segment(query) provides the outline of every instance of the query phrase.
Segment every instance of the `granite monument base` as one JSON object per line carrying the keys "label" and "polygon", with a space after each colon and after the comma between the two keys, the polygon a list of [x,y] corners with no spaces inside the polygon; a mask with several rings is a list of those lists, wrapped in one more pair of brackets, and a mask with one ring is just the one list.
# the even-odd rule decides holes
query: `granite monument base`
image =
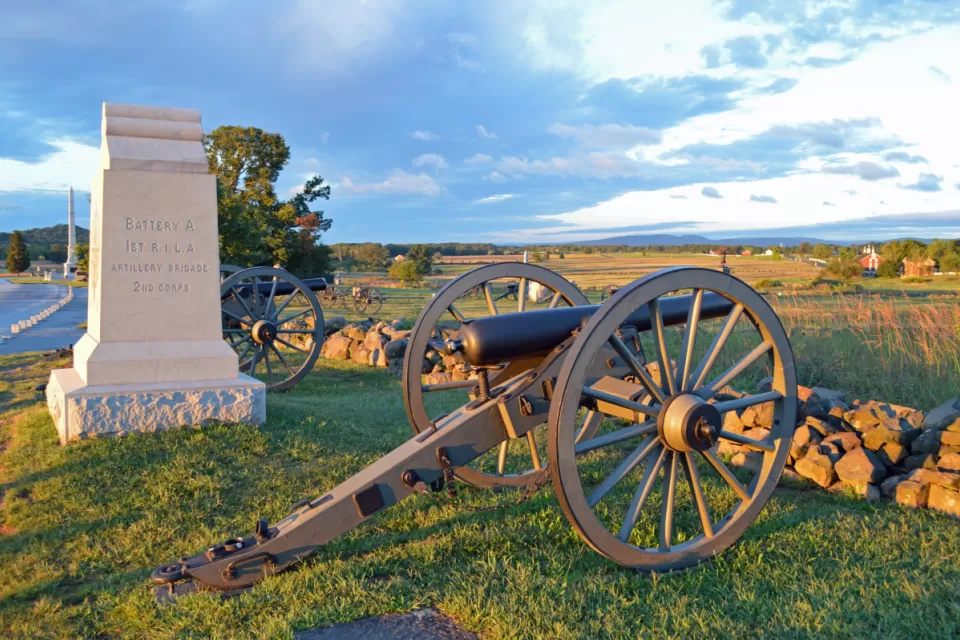
{"label": "granite monument base", "polygon": [[61,445],[71,441],[103,437],[113,437],[136,433],[151,433],[187,425],[197,426],[215,422],[263,424],[266,420],[266,389],[262,382],[243,374],[229,380],[125,384],[87,386],[74,369],[53,370],[46,390],[47,404],[57,428]]}

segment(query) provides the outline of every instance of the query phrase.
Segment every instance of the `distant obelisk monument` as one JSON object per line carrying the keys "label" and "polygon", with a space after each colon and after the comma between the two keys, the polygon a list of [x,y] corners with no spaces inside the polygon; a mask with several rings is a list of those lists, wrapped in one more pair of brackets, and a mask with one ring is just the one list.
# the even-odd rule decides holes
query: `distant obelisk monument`
{"label": "distant obelisk monument", "polygon": [[68,199],[68,239],[67,258],[64,264],[64,279],[70,279],[77,269],[76,248],[75,214],[74,203],[74,191],[70,185]]}
{"label": "distant obelisk monument", "polygon": [[237,355],[223,339],[221,326],[216,181],[210,173],[204,148],[200,113],[196,110],[104,103],[100,165],[93,182],[90,220],[88,316],[87,331],[73,347],[73,368],[53,370],[46,389],[47,401],[62,443],[80,439],[158,431],[180,426],[222,422],[264,423],[266,416],[265,383],[239,372]]}

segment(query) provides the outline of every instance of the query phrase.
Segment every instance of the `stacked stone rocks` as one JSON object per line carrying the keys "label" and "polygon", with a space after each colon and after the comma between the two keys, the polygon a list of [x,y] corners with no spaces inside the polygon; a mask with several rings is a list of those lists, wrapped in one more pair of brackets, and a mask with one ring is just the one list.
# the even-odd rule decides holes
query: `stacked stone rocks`
{"label": "stacked stone rocks", "polygon": [[[787,464],[796,474],[832,491],[853,491],[869,501],[890,500],[910,507],[926,507],[960,517],[960,398],[954,398],[926,414],[916,409],[874,401],[849,400],[844,393],[827,389],[799,387],[799,423],[795,432]],[[772,403],[726,414],[725,429],[759,439],[766,437],[772,418]],[[732,464],[758,469],[763,455],[746,447],[722,441],[718,452],[732,455]],[[725,389],[732,396],[743,395]],[[768,390],[761,382],[761,390]]]}

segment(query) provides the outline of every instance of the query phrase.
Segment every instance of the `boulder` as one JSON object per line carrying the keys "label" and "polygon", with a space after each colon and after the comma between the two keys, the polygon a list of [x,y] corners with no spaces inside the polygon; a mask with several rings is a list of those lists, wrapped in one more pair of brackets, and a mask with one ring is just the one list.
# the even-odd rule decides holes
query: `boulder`
{"label": "boulder", "polygon": [[813,387],[810,392],[805,404],[806,415],[816,417],[822,419],[826,419],[834,407],[842,407],[841,412],[846,408],[847,397],[844,392],[832,390],[820,387]]}
{"label": "boulder", "polygon": [[941,444],[949,446],[960,446],[960,432],[950,431],[942,431],[941,434]]}
{"label": "boulder", "polygon": [[944,429],[960,417],[960,397],[956,397],[946,402],[928,413],[922,426],[926,429],[934,429],[939,430]]}
{"label": "boulder", "polygon": [[388,360],[390,361],[403,359],[408,345],[408,340],[404,338],[392,340],[386,343],[383,348],[385,354]]}
{"label": "boulder", "polygon": [[364,344],[370,351],[381,350],[389,340],[386,336],[376,331],[371,331],[366,334],[364,341]]}
{"label": "boulder", "polygon": [[394,340],[401,339],[408,339],[412,332],[411,330],[395,329],[387,327],[382,330],[383,334],[389,337]]}
{"label": "boulder", "polygon": [[395,318],[390,321],[390,327],[396,330],[400,330],[404,329],[405,325],[405,320],[402,318]]}
{"label": "boulder", "polygon": [[803,458],[807,453],[810,447],[817,445],[821,442],[821,436],[808,425],[805,425],[797,428],[794,432],[791,448],[791,455],[797,459]]}
{"label": "boulder", "polygon": [[936,455],[940,458],[956,453],[960,453],[960,446],[941,445],[941,446]]}
{"label": "boulder", "polygon": [[747,449],[743,446],[725,439],[720,439],[717,444],[717,453],[720,455],[729,455],[734,456]]}
{"label": "boulder", "polygon": [[723,430],[732,433],[741,434],[745,431],[745,426],[736,411],[728,411],[724,416]]}
{"label": "boulder", "polygon": [[842,431],[843,429],[817,418],[808,416],[805,421],[804,424],[810,427],[822,436],[825,437]]}
{"label": "boulder", "polygon": [[913,441],[910,446],[911,452],[915,454],[926,453],[934,453],[939,450],[941,441],[941,432],[936,429],[924,429]]}
{"label": "boulder", "polygon": [[398,359],[394,360],[388,360],[387,371],[388,373],[397,377],[402,377],[403,373],[403,365],[402,360]]}
{"label": "boulder", "polygon": [[382,349],[374,349],[370,354],[370,360],[369,365],[380,368],[386,368],[389,363],[387,358],[385,354]]}
{"label": "boulder", "polygon": [[834,464],[828,456],[818,454],[814,448],[811,448],[810,453],[802,459],[797,461],[794,468],[799,475],[812,481],[824,488],[829,487],[836,480]]}
{"label": "boulder", "polygon": [[847,453],[835,464],[836,475],[844,482],[853,486],[859,483],[875,483],[883,479],[887,474],[886,467],[873,452],[861,447],[858,447]]}
{"label": "boulder", "polygon": [[850,411],[845,414],[846,421],[853,426],[856,430],[865,432],[873,429],[889,416],[874,407],[860,408]]}
{"label": "boulder", "polygon": [[449,375],[445,373],[440,372],[438,373],[431,373],[424,376],[423,380],[423,384],[439,384],[452,381]]}
{"label": "boulder", "polygon": [[938,468],[943,471],[953,472],[955,473],[960,472],[960,453],[952,453],[947,455],[942,456],[937,463]]}
{"label": "boulder", "polygon": [[846,422],[845,415],[848,409],[840,406],[834,406],[830,410],[824,420],[831,426],[839,430],[853,430],[853,426]]}
{"label": "boulder", "polygon": [[872,430],[867,433],[864,438],[864,444],[867,448],[875,451],[880,449],[885,443],[890,442],[907,445],[919,436],[920,431],[904,420],[897,418],[885,418]]}
{"label": "boulder", "polygon": [[358,343],[353,345],[350,351],[350,358],[354,361],[361,364],[370,364],[370,359],[371,351],[363,343]]}
{"label": "boulder", "polygon": [[917,469],[910,472],[907,476],[907,480],[918,482],[924,484],[934,484],[946,487],[955,490],[960,490],[960,474],[939,471],[927,469]]}
{"label": "boulder", "polygon": [[770,430],[765,428],[761,428],[757,428],[749,429],[743,432],[743,436],[759,441],[763,441],[768,440],[770,434]]}
{"label": "boulder", "polygon": [[880,488],[875,484],[866,484],[861,494],[867,502],[876,503],[880,502],[882,496]]}
{"label": "boulder", "polygon": [[366,331],[363,326],[353,323],[344,326],[341,330],[341,334],[359,342],[363,342],[366,337]]}
{"label": "boulder", "polygon": [[740,417],[745,426],[764,427],[772,427],[774,411],[774,402],[768,402],[746,408]]}
{"label": "boulder", "polygon": [[945,428],[945,431],[957,433],[960,433],[960,417],[955,420]]}
{"label": "boulder", "polygon": [[937,485],[930,485],[927,501],[927,507],[956,518],[960,518],[960,492]]}
{"label": "boulder", "polygon": [[324,318],[324,330],[326,335],[330,335],[343,329],[346,325],[346,321],[344,317],[340,316],[332,316],[334,317]]}
{"label": "boulder", "polygon": [[909,456],[904,460],[903,465],[907,470],[923,468],[932,469],[937,469],[936,458],[933,453],[923,453]]}
{"label": "boulder", "polygon": [[897,485],[904,480],[904,476],[900,475],[895,475],[887,478],[882,482],[880,486],[882,497],[889,499],[893,499],[895,497]]}
{"label": "boulder", "polygon": [[878,458],[888,467],[892,467],[900,464],[905,460],[909,453],[907,448],[902,445],[894,443],[885,443],[881,449],[877,453]]}
{"label": "boulder", "polygon": [[928,490],[929,485],[911,481],[904,481],[897,484],[895,491],[894,498],[897,503],[901,505],[916,508],[922,508],[926,507],[929,488]]}
{"label": "boulder", "polygon": [[475,369],[467,369],[466,366],[461,364],[462,365],[455,365],[450,372],[453,381],[459,381],[471,379],[475,379],[477,376]]}
{"label": "boulder", "polygon": [[833,434],[823,439],[824,442],[831,442],[838,446],[842,451],[847,452],[857,448],[861,447],[862,443],[858,434],[851,432],[842,432],[840,433]]}
{"label": "boulder", "polygon": [[841,459],[844,454],[836,444],[828,442],[821,442],[821,443],[811,448],[807,455],[808,458],[815,453],[819,455],[823,455],[829,457],[834,464]]}
{"label": "boulder", "polygon": [[350,349],[354,341],[346,336],[340,335],[334,335],[327,338],[322,346],[321,353],[325,358],[344,360],[348,359]]}
{"label": "boulder", "polygon": [[749,470],[755,473],[759,473],[762,467],[764,456],[761,452],[750,451],[748,452],[741,452],[734,455],[731,460],[732,465]]}

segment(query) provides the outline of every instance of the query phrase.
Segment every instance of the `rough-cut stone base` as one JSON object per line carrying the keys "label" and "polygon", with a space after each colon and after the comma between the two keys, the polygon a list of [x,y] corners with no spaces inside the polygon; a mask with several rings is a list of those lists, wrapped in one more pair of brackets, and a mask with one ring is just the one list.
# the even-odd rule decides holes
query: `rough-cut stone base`
{"label": "rough-cut stone base", "polygon": [[73,368],[52,371],[46,390],[48,406],[57,428],[62,446],[70,441],[93,438],[122,436],[131,433],[155,432],[186,425],[201,425],[214,422],[263,424],[266,419],[266,392],[264,383],[242,374],[236,379],[170,383],[87,386]]}

